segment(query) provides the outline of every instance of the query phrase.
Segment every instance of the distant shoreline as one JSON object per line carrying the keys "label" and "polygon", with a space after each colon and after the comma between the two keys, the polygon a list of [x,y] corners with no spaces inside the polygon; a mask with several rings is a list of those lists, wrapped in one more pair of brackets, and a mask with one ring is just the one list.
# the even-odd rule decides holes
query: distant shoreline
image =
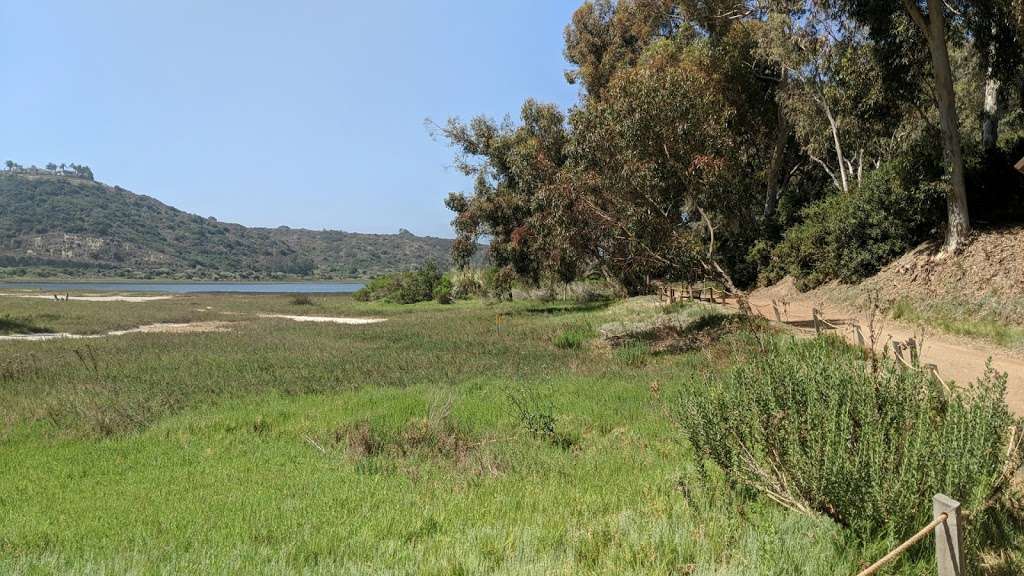
{"label": "distant shoreline", "polygon": [[11,282],[0,280],[0,290],[21,290],[60,294],[67,292],[154,293],[177,294],[226,293],[265,294],[348,294],[354,293],[364,287],[365,283],[357,281],[298,281],[276,282],[197,281],[70,281],[33,281]]}
{"label": "distant shoreline", "polygon": [[310,283],[331,284],[366,284],[372,278],[351,278],[329,279],[305,278],[245,280],[223,279],[170,279],[166,278],[154,279],[137,279],[121,277],[91,277],[84,279],[64,277],[18,277],[12,278],[0,276],[0,284],[66,284],[70,285],[107,284],[242,284],[250,285],[267,284],[306,284]]}

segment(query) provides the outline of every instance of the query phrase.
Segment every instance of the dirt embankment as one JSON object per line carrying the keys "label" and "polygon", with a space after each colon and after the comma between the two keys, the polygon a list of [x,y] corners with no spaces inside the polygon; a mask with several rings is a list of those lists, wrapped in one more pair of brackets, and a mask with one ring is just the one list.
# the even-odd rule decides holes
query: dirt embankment
{"label": "dirt embankment", "polygon": [[857,296],[876,292],[884,299],[893,301],[906,298],[919,302],[946,302],[970,304],[1007,323],[1024,324],[1024,226],[976,232],[965,250],[958,255],[942,257],[935,242],[923,244],[887,266],[875,276],[866,280],[852,290]]}
{"label": "dirt embankment", "polygon": [[872,314],[867,303],[871,295],[877,295],[882,302],[893,302],[905,299],[926,305],[935,302],[963,303],[992,314],[1009,324],[1024,324],[1024,227],[976,233],[964,253],[953,256],[941,256],[935,243],[922,245],[884,268],[880,273],[856,286],[827,285],[805,293],[800,293],[791,277],[775,285],[755,290],[750,296],[751,303],[760,314],[774,320],[777,307],[784,323],[805,329],[813,327],[813,309],[817,308],[825,319],[840,326],[838,332],[852,342],[858,342],[852,323],[860,324],[863,334],[873,319],[879,339],[879,348],[889,341],[905,341],[912,337],[923,344],[920,361],[936,365],[943,378],[963,383],[971,382],[983,374],[990,358],[994,368],[1008,374],[1007,402],[1016,413],[1024,415],[1024,353],[973,339],[945,334],[892,320],[881,314]]}

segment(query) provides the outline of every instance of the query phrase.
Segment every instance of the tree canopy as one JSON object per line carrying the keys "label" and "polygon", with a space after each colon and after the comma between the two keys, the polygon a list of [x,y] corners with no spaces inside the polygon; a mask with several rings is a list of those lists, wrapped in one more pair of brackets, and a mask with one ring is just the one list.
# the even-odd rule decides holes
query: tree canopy
{"label": "tree canopy", "polygon": [[592,0],[579,6],[565,30],[566,79],[580,87],[579,101],[567,111],[528,99],[517,120],[451,119],[441,131],[457,151],[457,166],[476,179],[472,193],[454,193],[447,199],[459,237],[454,246],[456,261],[465,262],[481,237],[489,239],[489,261],[530,283],[595,275],[613,279],[630,292],[643,292],[652,281],[714,277],[735,288],[793,273],[812,284],[832,279],[853,280],[872,272],[913,244],[934,237],[944,237],[947,251],[956,252],[969,238],[972,219],[1016,220],[1024,213],[1024,183],[1010,167],[1024,152],[1021,1],[1007,0],[942,2],[937,0],[783,0],[753,1]]}

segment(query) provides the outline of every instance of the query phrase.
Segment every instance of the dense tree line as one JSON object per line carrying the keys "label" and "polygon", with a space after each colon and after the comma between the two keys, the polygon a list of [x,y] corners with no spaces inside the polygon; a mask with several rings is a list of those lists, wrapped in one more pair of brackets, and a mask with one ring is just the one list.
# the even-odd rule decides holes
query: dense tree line
{"label": "dense tree line", "polygon": [[1024,211],[1024,185],[1012,165],[1024,152],[1022,0],[682,0],[591,0],[578,7],[565,31],[565,56],[572,66],[565,78],[581,87],[579,101],[567,111],[528,99],[517,120],[451,119],[440,130],[457,152],[457,166],[476,182],[471,193],[452,193],[445,203],[455,214],[455,261],[466,262],[484,236],[492,264],[532,283],[602,275],[637,293],[656,279],[683,280],[710,276],[740,287],[792,274],[807,286],[832,279],[853,280],[865,276],[923,239],[943,238],[943,255],[958,252],[969,239],[972,223],[1017,220]]}

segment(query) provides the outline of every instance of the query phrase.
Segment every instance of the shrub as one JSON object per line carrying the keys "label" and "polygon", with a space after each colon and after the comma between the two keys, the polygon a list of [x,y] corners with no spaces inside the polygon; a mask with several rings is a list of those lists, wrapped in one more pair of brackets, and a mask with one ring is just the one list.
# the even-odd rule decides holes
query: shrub
{"label": "shrub", "polygon": [[534,436],[558,448],[567,449],[575,447],[578,443],[578,438],[562,431],[556,426],[557,420],[552,407],[548,404],[543,404],[531,394],[524,390],[516,392],[508,392],[508,398],[521,424]]}
{"label": "shrub", "polygon": [[464,269],[451,272],[449,275],[452,286],[452,297],[458,299],[484,295],[484,275],[482,271],[478,269]]}
{"label": "shrub", "polygon": [[305,294],[297,294],[292,296],[291,301],[290,299],[292,305],[303,306],[311,306],[315,304],[314,300],[309,295]]}
{"label": "shrub", "polygon": [[434,300],[434,291],[441,281],[443,277],[434,262],[428,262],[414,271],[402,272],[376,278],[354,294],[354,298],[361,301],[382,300],[396,303],[407,304]]}
{"label": "shrub", "polygon": [[395,289],[393,288],[397,274],[372,278],[364,287],[355,292],[353,296],[357,300],[362,301],[381,300],[386,298]]}
{"label": "shrub", "polygon": [[1019,458],[1019,446],[1008,455],[1007,436],[1009,427],[1018,423],[1004,403],[1005,378],[990,370],[972,386],[947,392],[923,373],[903,370],[885,359],[873,374],[859,352],[831,337],[802,341],[766,337],[757,361],[742,364],[720,376],[707,375],[707,381],[681,397],[678,417],[697,452],[723,469],[737,483],[748,486],[791,508],[826,515],[861,537],[906,538],[931,519],[931,498],[940,492],[959,500],[972,515],[972,525],[983,527],[990,512],[983,504],[1004,486],[1008,462]]}
{"label": "shrub", "polygon": [[447,305],[453,303],[453,289],[451,280],[447,276],[443,276],[437,283],[433,290],[434,294],[434,298],[438,303]]}
{"label": "shrub", "polygon": [[[771,284],[787,274],[796,277],[798,288],[809,289],[828,281],[856,282],[877,272],[883,266],[931,236],[943,217],[944,196],[938,182],[916,180],[913,169],[891,161],[867,175],[862,184],[851,192],[832,195],[811,205],[802,212],[803,221],[787,230],[782,240],[771,252],[770,261],[763,279]],[[762,259],[767,248],[763,245],[755,245],[749,258]]]}
{"label": "shrub", "polygon": [[512,300],[512,292],[516,275],[514,271],[511,267],[506,267],[500,268],[492,267],[485,270],[484,275],[484,290],[487,295],[498,300]]}

